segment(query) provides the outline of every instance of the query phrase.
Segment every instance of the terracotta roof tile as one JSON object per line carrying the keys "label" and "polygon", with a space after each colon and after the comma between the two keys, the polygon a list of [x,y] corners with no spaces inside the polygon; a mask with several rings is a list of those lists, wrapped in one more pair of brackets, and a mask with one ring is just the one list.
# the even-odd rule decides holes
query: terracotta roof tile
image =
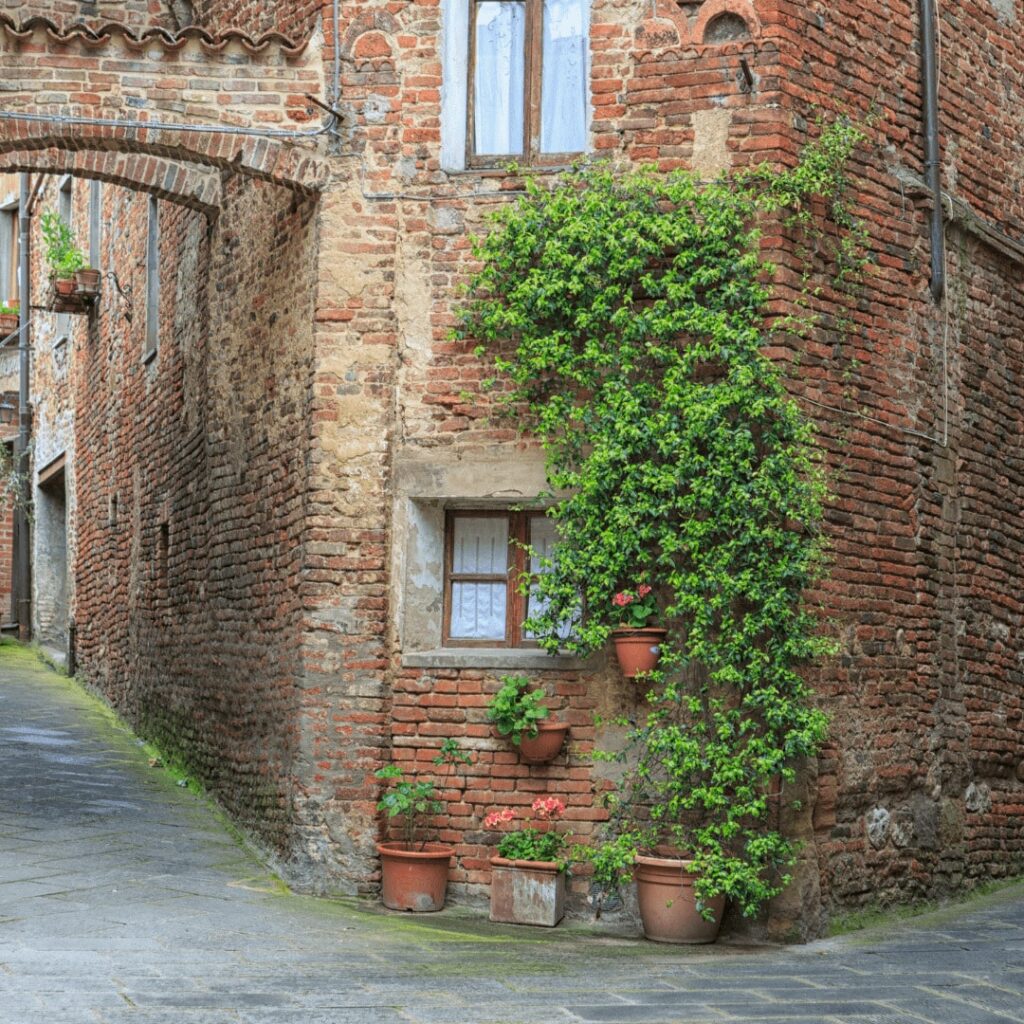
{"label": "terracotta roof tile", "polygon": [[255,38],[238,29],[230,29],[214,34],[193,25],[176,33],[160,28],[151,28],[137,33],[120,23],[108,22],[92,27],[79,23],[63,28],[48,18],[36,15],[18,24],[10,15],[0,13],[0,27],[16,40],[27,41],[38,29],[43,29],[52,41],[60,45],[80,41],[88,47],[96,48],[105,45],[114,35],[120,35],[129,49],[142,50],[156,41],[170,52],[180,49],[192,40],[197,40],[202,48],[209,53],[219,53],[235,40],[252,56],[261,54],[271,47],[278,48],[287,57],[296,57],[302,54],[308,43],[308,38],[297,42],[280,32],[269,32]]}

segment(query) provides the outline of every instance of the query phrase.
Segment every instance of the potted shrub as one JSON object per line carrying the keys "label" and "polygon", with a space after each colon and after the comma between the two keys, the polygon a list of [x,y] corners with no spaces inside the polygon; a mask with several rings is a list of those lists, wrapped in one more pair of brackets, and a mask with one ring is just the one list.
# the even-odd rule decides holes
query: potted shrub
{"label": "potted shrub", "polygon": [[612,597],[613,615],[618,617],[619,625],[612,630],[612,637],[621,671],[626,678],[634,678],[642,673],[648,673],[657,666],[661,647],[667,633],[665,629],[648,625],[657,610],[656,599],[651,586],[641,582],[635,589],[623,589]]}
{"label": "potted shrub", "polygon": [[63,297],[70,297],[76,290],[75,275],[87,265],[81,250],[77,248],[72,230],[66,221],[56,211],[48,210],[43,213],[41,219],[41,228],[45,245],[45,256],[50,269],[50,277],[57,294]]}
{"label": "potted shrub", "polygon": [[19,324],[19,307],[17,303],[0,303],[0,342],[18,330]]}
{"label": "potted shrub", "polygon": [[[554,829],[552,823],[564,813],[566,805],[557,797],[540,797],[533,802],[531,810],[539,825],[527,825],[503,835],[498,845],[497,855],[491,859],[492,870],[490,916],[491,921],[551,927],[557,925],[564,915],[568,863],[563,855],[571,837]],[[508,807],[490,814],[484,820],[484,827],[492,831],[512,822],[519,816],[514,808]]]}
{"label": "potted shrub", "polygon": [[523,676],[502,676],[502,685],[488,705],[488,717],[502,736],[508,736],[519,751],[520,758],[526,763],[537,764],[550,762],[561,750],[569,728],[566,724],[546,720],[549,712],[544,702],[546,693],[541,689],[533,689],[530,680]]}
{"label": "potted shrub", "polygon": [[[423,837],[426,833],[425,819],[441,813],[444,805],[439,798],[435,781],[428,779],[406,778],[397,764],[391,764],[377,771],[375,777],[395,784],[386,789],[377,805],[378,810],[384,812],[388,822],[401,817],[403,838],[399,841],[385,841],[377,844],[382,866],[382,900],[389,909],[423,912],[438,911],[444,906],[450,860],[455,849],[444,844],[428,842]],[[450,770],[460,764],[468,764],[471,758],[459,750],[455,740],[444,741],[434,765],[447,765]]]}
{"label": "potted shrub", "polygon": [[579,855],[594,865],[593,881],[598,895],[615,892],[630,879],[636,882],[638,907],[644,936],[653,941],[680,944],[701,944],[716,941],[725,906],[725,897],[720,894],[704,898],[699,891],[699,877],[692,862],[676,847],[657,846],[656,830],[624,827],[620,824],[613,837],[595,847],[579,847]]}

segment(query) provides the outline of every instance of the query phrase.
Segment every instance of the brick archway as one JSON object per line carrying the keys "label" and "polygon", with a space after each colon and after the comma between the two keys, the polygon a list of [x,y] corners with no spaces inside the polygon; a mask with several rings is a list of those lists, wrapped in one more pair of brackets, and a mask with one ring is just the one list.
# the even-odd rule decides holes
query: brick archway
{"label": "brick archway", "polygon": [[0,172],[17,171],[75,176],[97,180],[149,193],[161,199],[199,211],[212,220],[218,215],[222,194],[220,174],[215,170],[146,154],[121,153],[98,150],[75,150],[52,147],[38,150],[14,149],[0,154]]}
{"label": "brick archway", "polygon": [[151,192],[184,201],[198,194],[196,202],[185,201],[185,205],[208,205],[210,186],[202,184],[204,167],[229,170],[261,179],[311,196],[325,188],[330,174],[327,163],[313,152],[290,143],[265,138],[178,131],[173,129],[138,129],[100,125],[54,125],[50,123],[6,120],[0,122],[0,160],[11,170],[60,170],[62,165],[81,167],[94,163],[93,171],[102,171]]}

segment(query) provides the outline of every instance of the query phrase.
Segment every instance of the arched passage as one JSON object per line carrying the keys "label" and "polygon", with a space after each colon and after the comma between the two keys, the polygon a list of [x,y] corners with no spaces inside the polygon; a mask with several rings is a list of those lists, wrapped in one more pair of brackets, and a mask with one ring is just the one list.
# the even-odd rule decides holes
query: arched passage
{"label": "arched passage", "polygon": [[[291,143],[264,138],[164,129],[138,129],[92,124],[84,125],[15,120],[0,113],[0,155],[21,153],[20,166],[28,170],[30,161],[39,170],[41,160],[59,163],[70,158],[59,154],[93,153],[100,169],[109,169],[114,176],[120,173],[149,192],[161,189],[182,197],[193,193],[185,164],[229,170],[273,183],[308,196],[317,194],[326,186],[330,172],[327,163],[314,152]],[[43,158],[26,156],[38,152],[51,154]],[[101,158],[101,153],[115,158],[113,163]]]}
{"label": "arched passage", "polygon": [[55,146],[47,149],[11,149],[0,154],[0,173],[19,171],[34,173],[65,174],[92,179],[148,193],[162,199],[200,211],[210,219],[216,218],[221,202],[221,175],[215,170],[153,155],[100,150],[60,148]]}

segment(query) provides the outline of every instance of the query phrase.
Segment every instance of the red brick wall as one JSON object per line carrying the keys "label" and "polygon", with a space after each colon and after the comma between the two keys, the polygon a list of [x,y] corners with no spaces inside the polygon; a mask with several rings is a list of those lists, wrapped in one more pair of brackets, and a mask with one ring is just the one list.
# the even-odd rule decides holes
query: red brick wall
{"label": "red brick wall", "polygon": [[[820,105],[863,114],[874,101],[883,112],[853,170],[850,189],[868,222],[875,263],[850,338],[824,333],[795,351],[784,345],[773,350],[778,359],[795,362],[791,386],[820,425],[837,496],[829,515],[836,564],[819,595],[843,642],[843,654],[813,676],[835,725],[806,809],[789,827],[811,843],[792,893],[777,908],[773,934],[821,928],[818,907],[937,894],[989,875],[1019,872],[1024,864],[1021,795],[1019,588],[1021,479],[1020,313],[1013,282],[1019,270],[954,226],[949,229],[951,287],[946,309],[936,311],[927,292],[927,210],[903,175],[921,173],[916,7],[897,3],[865,12],[861,4],[760,6],[751,42],[703,46],[700,21],[683,24],[674,5],[658,5],[657,16],[597,2],[592,31],[595,150],[616,160],[688,165],[693,156],[695,114],[705,110],[729,111],[728,146],[733,162],[795,158]],[[362,181],[339,245],[383,271],[332,303],[329,288],[320,297],[331,331],[391,353],[362,390],[396,388],[394,459],[412,453],[471,459],[483,446],[513,443],[512,434],[489,419],[472,346],[450,342],[452,293],[467,270],[468,234],[513,182],[495,176],[438,175],[440,66],[437,60],[437,8],[416,6],[384,20],[369,3],[346,35],[346,53],[355,55],[342,91],[356,118],[353,145],[362,151]],[[971,5],[969,22],[945,21],[944,160],[946,186],[1012,235],[1019,223],[1012,106],[996,102],[1016,80],[1015,34],[996,20],[989,4]],[[394,757],[425,764],[443,736],[466,737],[488,758],[510,759],[503,746],[485,741],[481,689],[497,686],[491,674],[404,670],[394,621],[381,644],[378,604],[348,623],[349,637],[365,646],[364,670],[387,652],[391,670],[372,673],[391,703]],[[614,678],[586,676],[583,689],[565,700],[574,715],[632,699]],[[459,822],[467,827],[457,878],[478,882],[480,819],[463,811],[489,803],[488,790],[459,806]],[[942,439],[944,338],[950,349],[951,449],[902,428]],[[369,508],[352,522],[352,555],[360,527],[376,538],[389,527],[386,509]],[[360,563],[360,580],[380,579],[388,564],[375,550]],[[349,777],[349,798],[369,801],[372,786]],[[339,565],[330,582],[349,593],[356,577]],[[753,92],[742,88],[739,57],[746,56],[755,79]],[[580,814],[592,814],[589,796],[580,796]],[[784,269],[793,260],[784,247],[776,255]],[[553,790],[564,780],[541,773]]]}
{"label": "red brick wall", "polygon": [[280,0],[276,3],[269,0],[195,0],[196,22],[218,32],[228,28],[239,28],[253,35],[271,31],[281,32],[296,40],[305,38],[313,30],[322,9],[330,8],[329,0]]}

